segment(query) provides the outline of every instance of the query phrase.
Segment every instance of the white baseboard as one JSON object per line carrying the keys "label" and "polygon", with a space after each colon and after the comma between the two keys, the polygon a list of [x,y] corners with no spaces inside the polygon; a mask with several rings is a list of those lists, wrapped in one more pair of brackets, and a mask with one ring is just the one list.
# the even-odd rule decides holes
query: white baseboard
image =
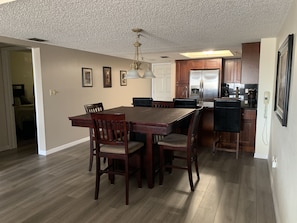
{"label": "white baseboard", "polygon": [[83,143],[87,141],[89,141],[89,137],[84,137],[86,138],[83,138],[79,140],[73,141],[73,142],[62,145],[55,148],[53,148],[49,150],[47,150],[44,152],[39,153],[39,155],[43,155],[45,156],[56,152],[61,151],[65,149],[69,148],[73,146],[75,146],[79,144]]}
{"label": "white baseboard", "polygon": [[276,219],[276,223],[280,223],[279,208],[277,200],[275,191],[274,190],[274,183],[272,173],[271,171],[273,170],[270,168],[269,169],[269,173],[271,185],[272,194],[274,207],[275,215]]}
{"label": "white baseboard", "polygon": [[263,159],[268,159],[268,155],[267,154],[263,154],[255,153],[254,156],[254,158]]}

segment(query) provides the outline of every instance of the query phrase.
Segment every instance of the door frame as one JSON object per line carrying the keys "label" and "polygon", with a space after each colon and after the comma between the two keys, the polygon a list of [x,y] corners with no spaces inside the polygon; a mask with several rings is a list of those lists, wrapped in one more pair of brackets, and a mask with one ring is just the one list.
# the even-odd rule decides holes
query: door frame
{"label": "door frame", "polygon": [[8,145],[8,149],[18,148],[17,147],[17,143],[15,119],[15,113],[13,107],[13,105],[12,84],[9,65],[9,58],[8,53],[11,51],[19,49],[21,49],[17,47],[6,47],[1,49],[2,62],[3,76],[4,96],[5,104],[6,115],[7,125]]}
{"label": "door frame", "polygon": [[17,143],[15,123],[15,119],[13,106],[12,83],[10,73],[8,52],[17,50],[26,49],[30,49],[32,54],[33,77],[34,87],[35,104],[36,122],[36,133],[38,149],[38,155],[46,155],[45,125],[44,116],[44,110],[42,82],[40,48],[23,47],[19,46],[15,46],[13,47],[6,47],[1,49],[2,60],[3,74],[4,90],[5,106],[7,118],[7,125],[9,149],[17,148]]}

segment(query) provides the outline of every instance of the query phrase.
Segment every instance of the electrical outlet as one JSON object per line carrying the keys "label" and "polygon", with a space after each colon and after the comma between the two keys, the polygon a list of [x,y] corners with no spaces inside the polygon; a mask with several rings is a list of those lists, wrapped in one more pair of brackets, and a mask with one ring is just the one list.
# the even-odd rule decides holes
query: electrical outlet
{"label": "electrical outlet", "polygon": [[272,168],[277,168],[278,162],[277,164],[277,159],[274,155],[272,158]]}

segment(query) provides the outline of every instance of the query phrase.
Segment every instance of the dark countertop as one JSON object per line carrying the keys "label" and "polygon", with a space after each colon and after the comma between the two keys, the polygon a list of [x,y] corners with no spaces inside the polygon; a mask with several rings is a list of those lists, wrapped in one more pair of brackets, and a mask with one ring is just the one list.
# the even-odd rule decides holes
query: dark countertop
{"label": "dark countertop", "polygon": [[[242,109],[253,110],[257,110],[257,107],[249,107],[248,103],[246,106],[244,103],[244,102],[241,103],[241,107]],[[212,102],[203,102],[203,107],[206,108],[212,108],[214,107],[214,103]],[[198,105],[199,109],[201,106],[202,105]]]}

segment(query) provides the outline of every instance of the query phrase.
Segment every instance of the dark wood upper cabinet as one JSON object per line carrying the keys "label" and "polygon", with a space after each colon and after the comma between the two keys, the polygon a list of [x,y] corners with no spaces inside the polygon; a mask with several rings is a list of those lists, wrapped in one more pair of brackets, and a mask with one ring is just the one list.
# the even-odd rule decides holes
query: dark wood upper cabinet
{"label": "dark wood upper cabinet", "polygon": [[241,83],[241,59],[227,59],[225,60],[224,61],[224,83]]}
{"label": "dark wood upper cabinet", "polygon": [[242,46],[242,61],[241,59],[242,64],[242,68],[241,83],[244,84],[256,84],[258,83],[259,75],[259,69],[260,49],[260,42],[256,42],[254,43],[243,43]]}

